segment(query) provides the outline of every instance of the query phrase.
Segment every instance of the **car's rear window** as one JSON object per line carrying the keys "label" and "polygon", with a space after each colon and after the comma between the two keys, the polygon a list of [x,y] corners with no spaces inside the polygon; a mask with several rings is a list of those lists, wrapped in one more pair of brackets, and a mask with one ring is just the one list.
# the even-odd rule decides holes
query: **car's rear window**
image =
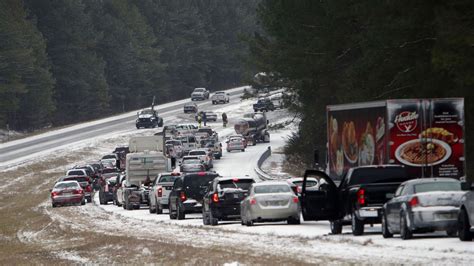
{"label": "car's rear window", "polygon": [[407,174],[405,169],[400,167],[381,167],[379,168],[365,168],[355,169],[351,176],[349,181],[349,185],[365,184],[376,183],[403,182],[412,179]]}
{"label": "car's rear window", "polygon": [[106,155],[101,158],[103,159],[116,159],[116,155]]}
{"label": "car's rear window", "polygon": [[291,192],[291,190],[289,186],[287,185],[259,185],[261,186],[257,186],[254,188],[254,192],[257,194],[272,193],[282,193]]}
{"label": "car's rear window", "polygon": [[250,186],[254,183],[254,181],[250,179],[236,179],[234,180],[225,180],[219,181],[218,186],[220,189],[233,188],[239,188],[245,190],[249,190]]}
{"label": "car's rear window", "polygon": [[78,188],[79,187],[77,183],[71,182],[60,182],[62,183],[58,183],[53,187],[56,189],[75,188]]}
{"label": "car's rear window", "polygon": [[[307,180],[306,182],[306,186],[309,187],[313,187],[317,185],[318,183],[317,181],[313,180]],[[297,181],[293,182],[296,186],[302,187],[303,183],[303,181]]]}
{"label": "car's rear window", "polygon": [[204,151],[193,151],[189,152],[189,155],[206,155],[206,152]]}
{"label": "car's rear window", "polygon": [[176,178],[180,177],[179,176],[167,175],[162,175],[159,180],[158,182],[160,183],[163,182],[174,182]]}
{"label": "car's rear window", "polygon": [[450,182],[434,181],[436,182],[424,183],[414,185],[414,192],[417,193],[429,192],[438,191],[461,191],[461,187],[460,182]]}
{"label": "car's rear window", "polygon": [[216,176],[217,178],[217,175],[206,175],[194,174],[192,175],[186,175],[184,179],[184,187],[187,189],[193,189],[191,190],[198,189],[206,189],[210,181],[213,181]]}
{"label": "car's rear window", "polygon": [[70,171],[69,170],[68,175],[83,175],[84,173],[85,172],[81,170],[81,171],[79,170],[75,170],[77,171]]}

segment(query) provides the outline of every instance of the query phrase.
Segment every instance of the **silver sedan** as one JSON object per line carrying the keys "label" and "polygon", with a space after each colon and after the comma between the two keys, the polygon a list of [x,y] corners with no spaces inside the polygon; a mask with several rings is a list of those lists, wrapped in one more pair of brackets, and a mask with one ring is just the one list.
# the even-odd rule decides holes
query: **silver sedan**
{"label": "silver sedan", "polygon": [[258,183],[254,183],[249,190],[249,194],[241,203],[241,221],[242,225],[252,226],[256,222],[286,221],[290,224],[300,224],[300,210],[298,197],[293,192],[287,182],[283,181],[265,181]]}

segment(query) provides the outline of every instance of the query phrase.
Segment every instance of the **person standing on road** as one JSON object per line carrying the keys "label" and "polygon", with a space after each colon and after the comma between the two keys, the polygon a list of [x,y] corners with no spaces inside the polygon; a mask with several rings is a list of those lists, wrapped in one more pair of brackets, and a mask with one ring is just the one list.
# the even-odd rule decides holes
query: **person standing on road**
{"label": "person standing on road", "polygon": [[202,120],[204,124],[205,127],[207,122],[207,117],[206,112],[203,112],[202,115]]}
{"label": "person standing on road", "polygon": [[199,128],[201,128],[201,126],[202,118],[201,113],[198,113],[197,119]]}
{"label": "person standing on road", "polygon": [[227,116],[225,112],[223,112],[222,115],[223,127],[226,127],[228,121],[227,120]]}

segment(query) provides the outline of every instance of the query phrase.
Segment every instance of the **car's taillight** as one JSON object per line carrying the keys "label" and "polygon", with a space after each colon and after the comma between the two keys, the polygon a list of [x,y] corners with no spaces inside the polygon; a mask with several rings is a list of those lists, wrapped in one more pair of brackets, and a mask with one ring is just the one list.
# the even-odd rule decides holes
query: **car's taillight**
{"label": "car's taillight", "polygon": [[182,191],[180,194],[180,200],[183,202],[187,200],[187,198],[185,192]]}
{"label": "car's taillight", "polygon": [[257,202],[255,198],[251,198],[249,202],[251,205],[255,205]]}
{"label": "car's taillight", "polygon": [[218,203],[219,201],[218,193],[214,193],[212,196],[212,200],[214,203]]}
{"label": "car's taillight", "polygon": [[419,205],[419,200],[417,196],[414,196],[414,197],[410,199],[409,204],[411,207],[415,207]]}
{"label": "car's taillight", "polygon": [[158,197],[162,197],[162,187],[161,187],[160,188],[159,187],[157,191]]}
{"label": "car's taillight", "polygon": [[356,194],[357,196],[357,201],[359,205],[365,205],[365,200],[366,202],[365,195],[365,190],[362,188],[358,190]]}
{"label": "car's taillight", "polygon": [[294,203],[298,203],[299,202],[299,198],[297,197],[293,197],[293,201]]}
{"label": "car's taillight", "polygon": [[57,192],[52,192],[51,195],[53,197],[57,196],[58,195],[60,194]]}
{"label": "car's taillight", "polygon": [[206,173],[204,172],[198,172],[198,175],[201,176],[205,176]]}
{"label": "car's taillight", "polygon": [[82,194],[85,192],[81,189],[78,189],[74,190],[73,194]]}

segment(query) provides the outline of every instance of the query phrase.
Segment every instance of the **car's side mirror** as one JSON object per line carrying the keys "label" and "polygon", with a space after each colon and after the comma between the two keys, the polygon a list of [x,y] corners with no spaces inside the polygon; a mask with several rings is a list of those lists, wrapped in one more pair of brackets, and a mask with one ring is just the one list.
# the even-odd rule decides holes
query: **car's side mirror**
{"label": "car's side mirror", "polygon": [[461,189],[465,191],[472,190],[474,190],[474,187],[473,187],[471,182],[461,182]]}

